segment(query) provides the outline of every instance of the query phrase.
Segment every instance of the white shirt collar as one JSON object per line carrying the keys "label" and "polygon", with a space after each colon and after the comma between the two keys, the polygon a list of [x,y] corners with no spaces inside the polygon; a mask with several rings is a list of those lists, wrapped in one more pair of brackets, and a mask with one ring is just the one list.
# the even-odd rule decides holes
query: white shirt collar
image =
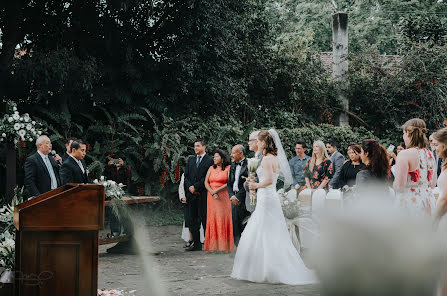
{"label": "white shirt collar", "polygon": [[43,153],[38,150],[37,151],[44,161],[45,159],[48,155],[44,155]]}
{"label": "white shirt collar", "polygon": [[200,157],[203,158],[203,157],[206,153],[205,151],[204,153],[200,155],[196,155],[196,157]]}

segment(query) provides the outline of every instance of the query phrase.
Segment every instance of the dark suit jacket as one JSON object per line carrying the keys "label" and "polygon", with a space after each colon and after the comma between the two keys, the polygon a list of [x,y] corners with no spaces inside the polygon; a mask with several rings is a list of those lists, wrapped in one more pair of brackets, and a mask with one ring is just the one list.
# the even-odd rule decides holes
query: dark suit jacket
{"label": "dark suit jacket", "polygon": [[[185,170],[185,175],[184,186],[187,200],[190,200],[200,196],[203,199],[203,193],[206,199],[206,190],[204,184],[206,175],[208,171],[209,167],[213,165],[213,159],[207,154],[205,154],[198,167],[196,167],[196,163],[197,157],[196,155],[189,157],[187,163]],[[194,186],[196,192],[199,192],[199,194],[190,194],[189,188],[191,185]]]}
{"label": "dark suit jacket", "polygon": [[87,183],[91,182],[87,174],[87,168],[84,162],[82,162],[82,163],[84,167],[85,173],[83,173],[77,162],[70,156],[63,162],[61,166],[60,171],[61,180],[63,185],[67,184],[68,183]]}
{"label": "dark suit jacket", "polygon": [[[36,152],[27,158],[25,162],[24,169],[25,174],[24,183],[27,189],[31,196],[37,196],[51,190],[51,180],[50,175],[46,166],[40,154],[36,150]],[[54,159],[50,155],[49,159],[53,169],[57,182],[58,187],[62,185],[61,179],[59,173],[59,167]]]}
{"label": "dark suit jacket", "polygon": [[227,182],[227,188],[229,195],[229,197],[236,196],[236,197],[241,203],[245,207],[246,194],[246,190],[244,187],[244,183],[246,180],[242,177],[248,177],[247,159],[244,159],[242,163],[239,179],[239,181],[238,186],[239,190],[236,194],[233,190],[233,185],[235,181],[235,174],[237,165],[236,163],[232,163],[230,168],[228,181]]}

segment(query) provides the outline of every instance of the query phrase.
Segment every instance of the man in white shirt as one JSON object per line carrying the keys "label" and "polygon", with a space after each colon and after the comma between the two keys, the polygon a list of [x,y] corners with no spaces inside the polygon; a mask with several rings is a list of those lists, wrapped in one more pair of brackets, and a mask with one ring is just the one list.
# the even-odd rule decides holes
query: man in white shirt
{"label": "man in white shirt", "polygon": [[68,158],[64,161],[60,169],[62,184],[73,183],[89,183],[90,181],[88,174],[88,170],[83,161],[86,154],[86,145],[80,140],[76,140],[78,141],[73,141],[70,147],[71,151]]}

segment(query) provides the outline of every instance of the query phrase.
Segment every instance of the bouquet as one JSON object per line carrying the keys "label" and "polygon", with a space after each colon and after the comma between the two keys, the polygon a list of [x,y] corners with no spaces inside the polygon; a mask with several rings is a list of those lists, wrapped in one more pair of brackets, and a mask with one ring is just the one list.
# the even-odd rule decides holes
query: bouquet
{"label": "bouquet", "polygon": [[13,143],[17,149],[19,146],[24,147],[26,142],[27,141],[31,142],[35,140],[42,134],[42,130],[40,130],[41,124],[31,119],[28,113],[21,115],[18,111],[15,103],[8,101],[9,114],[4,115],[0,120],[0,141]]}
{"label": "bouquet", "polygon": [[284,189],[280,189],[278,192],[279,197],[281,205],[285,218],[290,219],[294,219],[299,216],[299,202],[296,196],[296,190],[292,190],[286,191]]}
{"label": "bouquet", "polygon": [[105,188],[105,194],[106,200],[114,200],[121,199],[124,197],[125,193],[123,189],[121,189],[125,186],[121,183],[117,184],[115,181],[111,180],[105,180],[105,176],[101,176],[99,180],[95,179],[93,182],[94,184],[103,185]]}
{"label": "bouquet", "polygon": [[[255,158],[251,158],[249,159],[248,160],[248,169],[250,174],[248,178],[248,179],[250,182],[254,182],[255,180],[256,171],[258,167],[259,160]],[[256,190],[252,189],[250,189],[250,204],[252,205],[256,205]]]}

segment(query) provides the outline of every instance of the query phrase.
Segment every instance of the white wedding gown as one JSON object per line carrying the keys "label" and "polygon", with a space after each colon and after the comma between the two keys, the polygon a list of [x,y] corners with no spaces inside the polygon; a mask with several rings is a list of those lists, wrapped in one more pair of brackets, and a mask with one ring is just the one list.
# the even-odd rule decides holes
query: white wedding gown
{"label": "white wedding gown", "polygon": [[[263,283],[280,283],[292,285],[299,285],[312,284],[317,282],[315,274],[306,267],[295,247],[292,243],[287,227],[278,196],[276,192],[276,183],[278,178],[278,174],[274,174],[274,180],[273,184],[265,188],[258,189],[257,194],[257,203],[256,208],[249,220],[242,234],[236,253],[231,277],[237,279]],[[260,166],[257,171],[260,182],[264,179],[263,170]]]}

